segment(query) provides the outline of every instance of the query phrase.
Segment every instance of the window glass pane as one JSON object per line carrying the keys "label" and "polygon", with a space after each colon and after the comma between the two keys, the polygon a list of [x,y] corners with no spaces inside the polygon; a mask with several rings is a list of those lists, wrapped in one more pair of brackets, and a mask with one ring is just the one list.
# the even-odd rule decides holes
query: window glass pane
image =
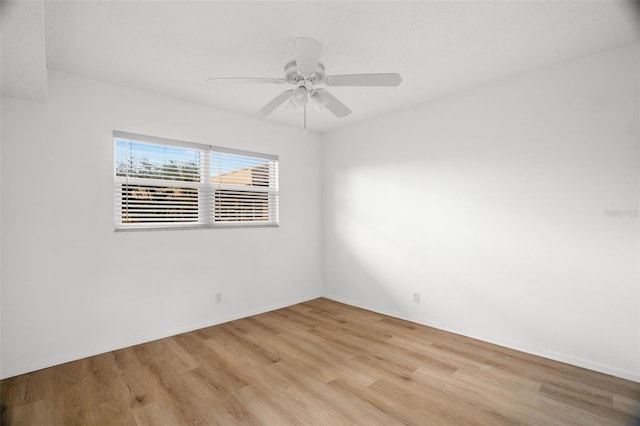
{"label": "window glass pane", "polygon": [[179,181],[200,182],[200,156],[199,151],[185,148],[166,146],[116,139],[116,176],[127,176],[131,178],[142,178]]}
{"label": "window glass pane", "polygon": [[224,153],[212,153],[211,183],[223,185],[254,186],[259,186],[268,187],[270,180],[270,160],[260,158]]}

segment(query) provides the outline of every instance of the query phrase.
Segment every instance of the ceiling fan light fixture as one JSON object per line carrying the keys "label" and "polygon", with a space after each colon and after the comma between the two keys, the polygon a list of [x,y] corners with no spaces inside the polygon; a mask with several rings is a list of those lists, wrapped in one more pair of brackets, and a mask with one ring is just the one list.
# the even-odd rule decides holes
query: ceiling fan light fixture
{"label": "ceiling fan light fixture", "polygon": [[308,93],[307,89],[303,86],[299,86],[299,87],[295,89],[292,95],[291,100],[294,105],[298,107],[303,107],[307,105],[308,101]]}
{"label": "ceiling fan light fixture", "polygon": [[329,98],[325,96],[321,90],[315,90],[310,96],[311,100],[317,111],[321,111],[328,103],[329,102]]}
{"label": "ceiling fan light fixture", "polygon": [[294,103],[292,99],[290,98],[286,104],[285,103],[285,108],[289,110],[296,110],[297,108],[297,107]]}

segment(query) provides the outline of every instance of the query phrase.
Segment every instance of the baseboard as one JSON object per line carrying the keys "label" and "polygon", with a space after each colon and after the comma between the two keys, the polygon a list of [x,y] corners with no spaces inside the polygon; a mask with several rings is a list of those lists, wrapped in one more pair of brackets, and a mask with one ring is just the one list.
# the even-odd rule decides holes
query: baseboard
{"label": "baseboard", "polygon": [[0,379],[4,379],[70,362],[89,357],[161,339],[208,327],[268,312],[301,303],[321,297],[318,293],[317,295],[294,299],[281,303],[258,308],[213,319],[213,320],[176,328],[142,338],[123,341],[88,351],[72,354],[68,356],[44,360],[40,362],[7,371],[2,371]]}
{"label": "baseboard", "polygon": [[567,355],[550,351],[542,350],[486,336],[469,334],[459,330],[449,328],[425,319],[409,317],[397,312],[393,312],[385,311],[365,306],[357,302],[336,296],[324,295],[322,297],[341,303],[400,319],[427,326],[493,344],[548,359],[579,367],[609,375],[640,383],[640,375],[635,373]]}

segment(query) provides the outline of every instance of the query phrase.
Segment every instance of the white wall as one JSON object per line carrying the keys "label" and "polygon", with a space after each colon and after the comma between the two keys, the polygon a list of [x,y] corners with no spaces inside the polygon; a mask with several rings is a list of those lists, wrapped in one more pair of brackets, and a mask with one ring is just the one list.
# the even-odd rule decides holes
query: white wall
{"label": "white wall", "polygon": [[[338,300],[601,371],[640,381],[640,299],[638,206],[639,202],[639,45],[632,45],[544,69],[329,133],[323,140],[324,295]],[[421,292],[421,303],[412,303],[413,292]]]}
{"label": "white wall", "polygon": [[[1,375],[6,377],[78,358],[318,297],[321,289],[319,146],[318,135],[303,136],[300,130],[162,97],[51,71],[49,102],[44,104],[2,97],[2,277]],[[113,233],[113,143],[111,133],[113,129],[280,155],[281,227],[271,228],[131,232]],[[213,303],[216,292],[222,293],[222,304]]]}

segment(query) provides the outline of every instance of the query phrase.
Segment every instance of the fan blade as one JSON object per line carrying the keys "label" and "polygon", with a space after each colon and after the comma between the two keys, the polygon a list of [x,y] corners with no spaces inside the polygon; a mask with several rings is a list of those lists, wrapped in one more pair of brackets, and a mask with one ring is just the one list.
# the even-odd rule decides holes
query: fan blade
{"label": "fan blade", "polygon": [[264,117],[268,115],[285,102],[290,99],[294,91],[293,89],[289,90],[283,92],[259,110],[257,114]]}
{"label": "fan blade", "polygon": [[322,51],[322,43],[311,38],[304,37],[296,38],[296,62],[297,70],[301,73],[312,74],[316,72],[318,68],[318,64],[320,60],[320,56]]}
{"label": "fan blade", "polygon": [[326,104],[324,106],[335,115],[340,118],[349,115],[352,111],[344,104],[324,89],[317,89],[317,96],[321,96],[321,99],[326,100]]}
{"label": "fan blade", "polygon": [[286,83],[286,80],[281,78],[238,78],[228,77],[230,78],[224,77],[215,77],[205,80],[208,82],[216,82],[239,83],[257,83],[278,84],[282,84]]}
{"label": "fan blade", "polygon": [[329,86],[398,86],[402,81],[402,77],[396,73],[375,73],[371,74],[352,74],[342,75],[324,76],[323,83]]}

